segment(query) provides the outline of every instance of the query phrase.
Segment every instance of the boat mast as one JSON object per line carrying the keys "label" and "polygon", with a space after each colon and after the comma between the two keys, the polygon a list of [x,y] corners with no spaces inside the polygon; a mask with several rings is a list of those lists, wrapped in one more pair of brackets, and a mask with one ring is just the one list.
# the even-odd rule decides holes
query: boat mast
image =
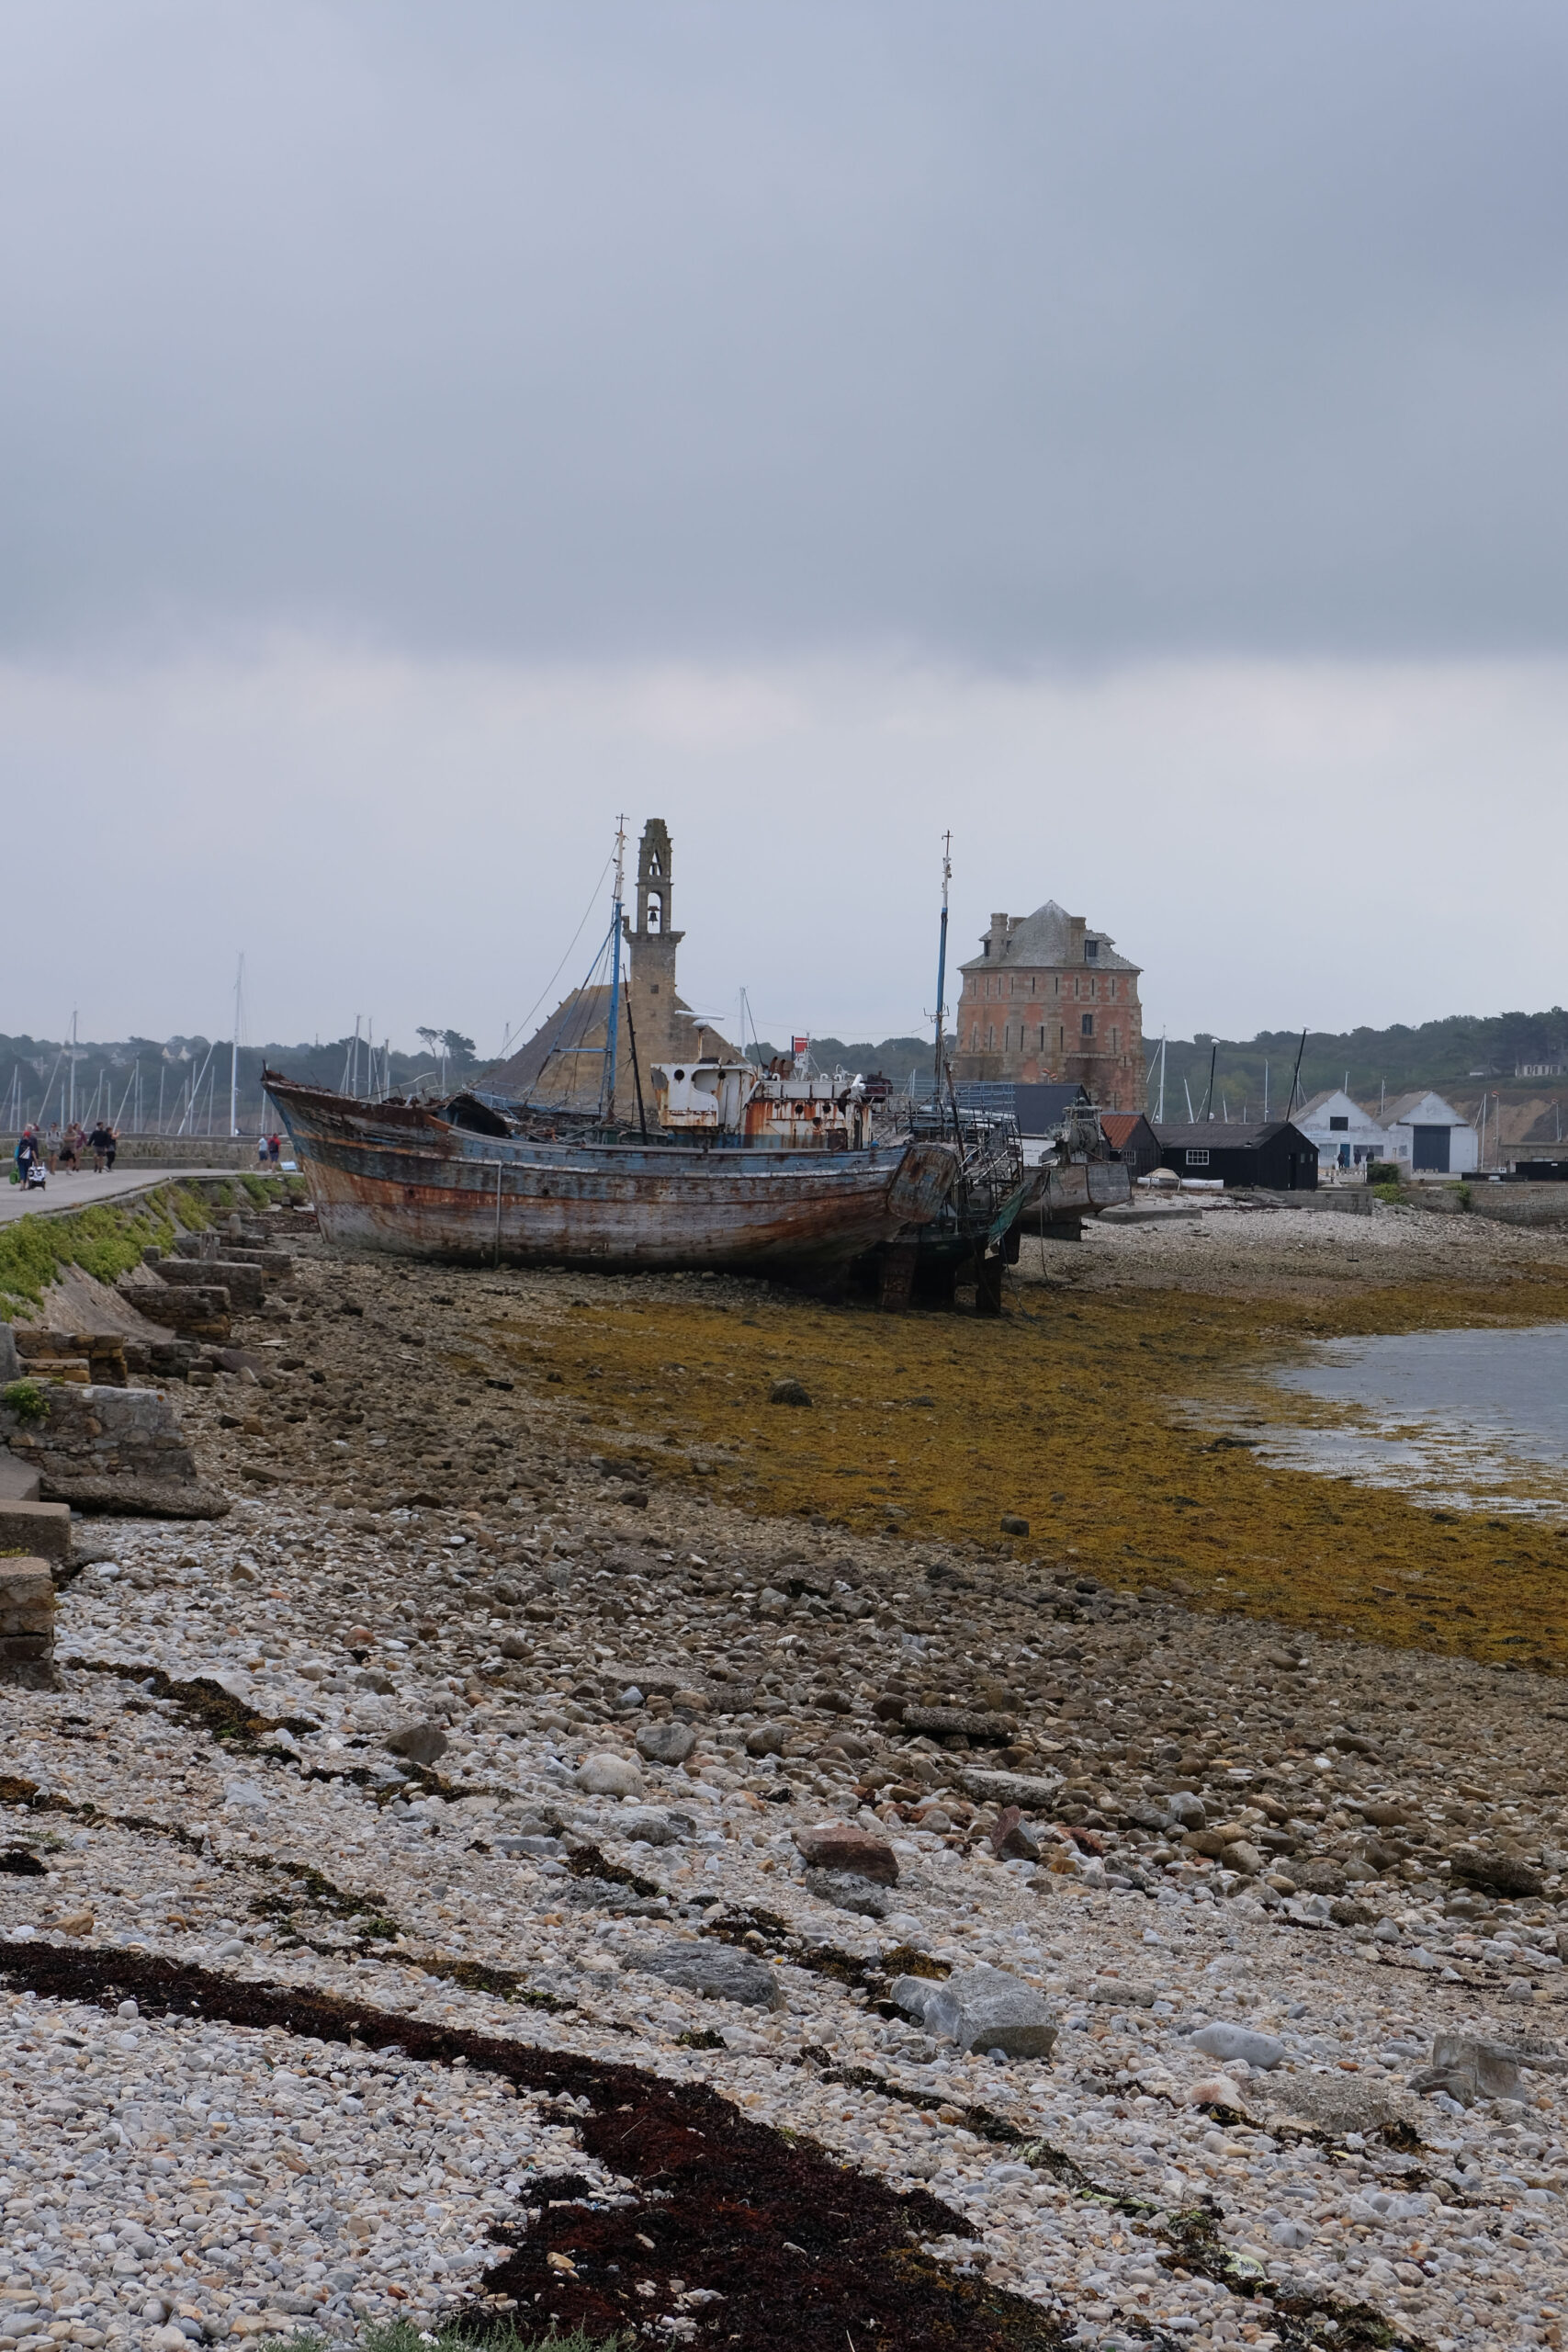
{"label": "boat mast", "polygon": [[235,1005],[231,1063],[230,1132],[231,1138],[238,1137],[237,1111],[237,1057],[242,1018],[242,991],[244,956],[243,951],[238,957],[234,995]]}
{"label": "boat mast", "polygon": [[617,820],[615,844],[615,865],[611,929],[612,958],[612,985],[608,1010],[604,1090],[600,1114],[614,1120],[616,1083],[623,907],[624,862],[626,837],[626,820],[624,812]]}
{"label": "boat mast", "polygon": [[943,835],[942,880],[937,995],[935,1018],[934,1100],[940,1115],[942,1088],[942,1046],[945,977],[949,913],[949,889],[951,876],[951,831]]}

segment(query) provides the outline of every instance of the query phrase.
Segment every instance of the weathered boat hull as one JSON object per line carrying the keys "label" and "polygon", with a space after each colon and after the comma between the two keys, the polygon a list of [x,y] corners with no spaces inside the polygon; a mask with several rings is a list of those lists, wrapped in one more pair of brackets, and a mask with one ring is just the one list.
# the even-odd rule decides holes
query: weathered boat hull
{"label": "weathered boat hull", "polygon": [[1131,1199],[1131,1174],[1125,1163],[1093,1160],[1045,1166],[1039,1172],[1040,1181],[1025,1207],[1041,1210],[1047,1219],[1098,1215],[1105,1208],[1123,1204]]}
{"label": "weathered boat hull", "polygon": [[455,1262],[765,1272],[790,1278],[828,1276],[906,1226],[921,1226],[938,1214],[955,1180],[956,1155],[940,1144],[893,1144],[844,1152],[502,1137],[468,1132],[419,1105],[366,1104],[268,1076],[267,1083],[310,1190],[323,1235],[342,1247]]}

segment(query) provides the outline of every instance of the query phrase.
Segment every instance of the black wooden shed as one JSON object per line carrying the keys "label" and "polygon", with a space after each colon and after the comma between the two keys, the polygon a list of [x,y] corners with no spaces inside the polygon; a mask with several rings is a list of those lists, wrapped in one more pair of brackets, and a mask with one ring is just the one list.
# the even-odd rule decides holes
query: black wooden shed
{"label": "black wooden shed", "polygon": [[1155,1128],[1163,1165],[1182,1176],[1222,1181],[1227,1187],[1250,1186],[1280,1191],[1316,1190],[1318,1156],[1312,1141],[1292,1122],[1242,1123],[1211,1120],[1192,1125],[1159,1125]]}

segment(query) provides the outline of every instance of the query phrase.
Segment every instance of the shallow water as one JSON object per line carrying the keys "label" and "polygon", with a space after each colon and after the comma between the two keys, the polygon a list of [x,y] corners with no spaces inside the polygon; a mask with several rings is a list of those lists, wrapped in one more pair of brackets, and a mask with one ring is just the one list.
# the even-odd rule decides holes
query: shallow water
{"label": "shallow water", "polygon": [[1568,1510],[1568,1323],[1499,1329],[1453,1329],[1322,1342],[1313,1348],[1309,1361],[1278,1368],[1270,1377],[1275,1391],[1306,1399],[1318,1408],[1300,1423],[1268,1416],[1228,1424],[1272,1464],[1350,1478],[1361,1485],[1400,1487],[1429,1504],[1504,1513],[1560,1516]]}

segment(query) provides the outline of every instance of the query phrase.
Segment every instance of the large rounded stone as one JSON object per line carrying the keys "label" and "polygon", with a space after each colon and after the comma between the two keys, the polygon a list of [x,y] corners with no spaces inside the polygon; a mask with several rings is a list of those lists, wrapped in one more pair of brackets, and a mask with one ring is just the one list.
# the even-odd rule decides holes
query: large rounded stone
{"label": "large rounded stone", "polygon": [[668,1766],[677,1766],[684,1762],[696,1744],[696,1735],[691,1724],[677,1721],[647,1724],[640,1727],[637,1735],[637,1752],[647,1760]]}
{"label": "large rounded stone", "polygon": [[586,1793],[619,1796],[640,1795],[643,1786],[643,1773],[634,1759],[612,1753],[603,1752],[589,1756],[578,1769],[575,1784]]}

